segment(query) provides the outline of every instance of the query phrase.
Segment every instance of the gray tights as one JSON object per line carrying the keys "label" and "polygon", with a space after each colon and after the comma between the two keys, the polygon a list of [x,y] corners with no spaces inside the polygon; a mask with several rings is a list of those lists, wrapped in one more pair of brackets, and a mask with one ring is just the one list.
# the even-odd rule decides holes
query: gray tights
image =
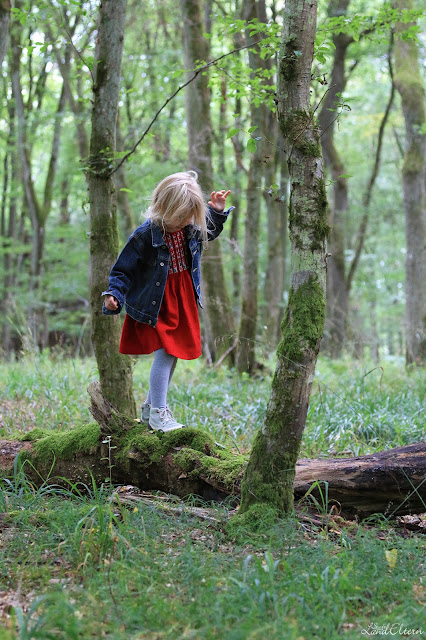
{"label": "gray tights", "polygon": [[167,395],[168,387],[173,375],[177,361],[177,357],[171,355],[165,352],[166,351],[162,348],[155,351],[154,360],[151,368],[150,377],[150,383],[148,395],[146,402],[150,404],[153,407],[158,408],[167,406]]}

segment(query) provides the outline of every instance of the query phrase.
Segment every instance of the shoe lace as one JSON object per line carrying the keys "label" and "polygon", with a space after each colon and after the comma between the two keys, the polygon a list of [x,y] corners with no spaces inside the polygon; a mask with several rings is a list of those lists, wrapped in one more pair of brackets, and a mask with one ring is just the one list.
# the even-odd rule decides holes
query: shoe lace
{"label": "shoe lace", "polygon": [[172,412],[169,407],[165,407],[160,409],[159,417],[162,422],[168,422],[171,420],[175,420]]}

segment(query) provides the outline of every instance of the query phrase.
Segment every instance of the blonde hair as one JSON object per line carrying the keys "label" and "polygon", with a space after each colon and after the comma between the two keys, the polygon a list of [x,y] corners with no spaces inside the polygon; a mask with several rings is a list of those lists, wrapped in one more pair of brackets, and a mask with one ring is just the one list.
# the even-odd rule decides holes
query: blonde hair
{"label": "blonde hair", "polygon": [[172,174],[165,178],[157,185],[152,194],[151,203],[145,215],[160,227],[163,231],[167,231],[167,227],[181,228],[186,223],[191,216],[193,223],[201,232],[203,241],[207,241],[207,224],[206,220],[207,210],[203,193],[197,179],[197,174],[193,171]]}

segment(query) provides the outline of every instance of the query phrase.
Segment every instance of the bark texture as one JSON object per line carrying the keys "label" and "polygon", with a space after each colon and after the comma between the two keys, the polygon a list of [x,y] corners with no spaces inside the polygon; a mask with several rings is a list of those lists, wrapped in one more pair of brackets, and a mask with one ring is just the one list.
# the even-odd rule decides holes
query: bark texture
{"label": "bark texture", "polygon": [[[255,152],[251,154],[248,175],[246,195],[246,210],[244,230],[245,235],[244,248],[242,282],[242,293],[240,323],[238,335],[237,367],[240,372],[252,373],[255,365],[255,349],[257,340],[258,288],[259,227],[260,223],[261,190],[263,179],[263,157],[265,152],[266,142],[258,141]],[[258,137],[265,136],[267,105],[262,103],[257,104],[258,95],[252,95],[250,107],[250,126],[257,127],[254,135]],[[266,12],[264,0],[250,0],[244,3],[243,17],[247,22],[257,18],[260,22],[266,22]],[[249,50],[249,65],[251,69],[270,68],[270,62],[262,59],[254,47]],[[247,42],[254,41],[248,28],[245,33]]]}
{"label": "bark texture", "polygon": [[[396,30],[397,36],[395,46],[395,85],[400,94],[406,129],[406,143],[402,174],[406,238],[406,280],[405,284],[406,302],[406,361],[408,365],[413,363],[424,366],[426,362],[426,253],[425,241],[426,223],[425,198],[425,149],[426,145],[425,122],[424,89],[419,64],[417,44],[414,40],[403,39],[397,35],[409,26],[399,23]],[[398,0],[397,5],[400,10],[413,8],[411,0]]]}
{"label": "bark texture", "polygon": [[[203,256],[202,267],[203,285],[207,320],[208,346],[213,361],[228,349],[234,338],[235,330],[233,313],[225,281],[220,239],[209,244]],[[213,189],[213,172],[211,158],[212,130],[210,114],[210,91],[208,85],[208,78],[206,74],[201,74],[185,88],[185,101],[188,141],[188,153],[190,168],[198,173],[199,181],[204,193],[209,194]],[[207,61],[209,53],[208,41],[203,36],[204,29],[200,4],[200,0],[181,0],[181,7],[183,18],[183,37],[185,66],[189,74],[197,67],[197,61]],[[229,358],[233,359],[233,351]]]}
{"label": "bark texture", "polygon": [[[183,497],[196,494],[207,500],[221,501],[240,494],[240,485],[246,464],[246,457],[234,454],[217,446],[210,435],[195,429],[188,428],[163,435],[149,432],[145,426],[120,414],[102,395],[99,383],[92,383],[88,388],[91,398],[91,411],[97,422],[62,433],[42,432],[36,430],[27,434],[28,441],[0,441],[0,476],[12,475],[17,453],[24,465],[24,471],[34,483],[68,484],[64,481],[91,484],[90,473],[99,484],[111,476],[113,483],[134,485],[144,490],[160,490]],[[426,498],[426,442],[355,458],[310,460],[304,458],[297,463],[293,490],[296,499],[302,499],[308,492],[319,500],[326,494],[324,483],[327,483],[328,509],[334,505],[345,513],[365,516],[375,513],[383,513],[389,516],[423,512]]]}
{"label": "bark texture", "polygon": [[[353,41],[352,37],[342,33],[333,35],[333,41],[335,48],[332,72],[327,92],[318,119],[322,132],[321,139],[325,166],[330,173],[333,181],[333,200],[330,215],[330,223],[332,227],[328,244],[328,250],[331,255],[328,261],[327,278],[327,308],[324,346],[333,358],[340,357],[346,337],[346,322],[348,306],[348,293],[346,285],[345,262],[345,240],[344,229],[345,217],[348,207],[348,192],[347,179],[339,177],[345,173],[343,162],[334,143],[334,125],[336,118],[336,111],[346,85],[345,68],[345,60],[348,47]],[[349,0],[331,0],[328,12],[330,16],[340,16],[346,14]]]}
{"label": "bark texture", "polygon": [[92,327],[92,340],[98,367],[102,392],[122,413],[132,416],[136,416],[136,407],[133,392],[131,358],[118,353],[121,326],[119,316],[102,316],[101,292],[107,289],[109,271],[117,256],[118,250],[118,237],[116,213],[116,195],[114,179],[111,174],[113,157],[116,146],[116,129],[125,20],[126,0],[104,0],[100,7],[100,21],[98,37],[98,51],[95,76],[89,161],[86,169],[90,198],[90,218],[91,222],[90,245],[90,296]]}
{"label": "bark texture", "polygon": [[0,0],[0,69],[6,53],[8,46],[9,26],[10,22],[11,0]]}
{"label": "bark texture", "polygon": [[[15,101],[18,127],[18,144],[26,202],[30,216],[33,235],[32,242],[31,266],[29,324],[34,346],[44,347],[47,342],[48,332],[45,308],[41,301],[43,296],[41,288],[41,279],[43,268],[46,223],[52,206],[52,197],[60,144],[62,119],[62,114],[65,102],[65,88],[62,86],[55,116],[54,129],[48,168],[44,188],[43,199],[38,198],[34,184],[31,157],[31,146],[27,114],[30,110],[29,105],[24,104],[21,82],[20,63],[21,51],[18,26],[14,24],[11,35],[11,62],[12,94]],[[43,70],[39,76],[37,83],[38,87],[38,109],[40,106],[43,91],[41,87],[45,81],[45,74]]]}
{"label": "bark texture", "polygon": [[285,7],[283,20],[284,28],[279,56],[278,83],[278,117],[289,170],[290,188],[289,220],[291,248],[291,283],[288,305],[282,325],[282,337],[277,350],[277,365],[272,385],[272,390],[263,424],[256,436],[242,486],[241,513],[257,503],[268,505],[285,515],[293,510],[293,488],[295,469],[305,423],[315,366],[324,327],[325,305],[325,241],[329,229],[327,223],[327,206],[319,128],[316,126],[310,104],[310,81],[316,23],[317,3],[299,2],[288,0]]}
{"label": "bark texture", "polygon": [[[262,324],[267,327],[267,333],[266,340],[270,351],[276,349],[280,336],[280,326],[283,314],[283,297],[286,279],[286,262],[288,211],[288,173],[287,166],[282,149],[275,149],[273,162],[271,157],[265,160],[265,183],[263,194],[266,202],[268,235],[268,260],[265,277],[264,290],[265,307],[263,315]],[[267,117],[267,130],[271,139],[278,140],[278,124],[274,115],[270,112]],[[280,170],[278,179],[279,187],[278,191],[271,190],[271,186],[277,181],[277,166]]]}

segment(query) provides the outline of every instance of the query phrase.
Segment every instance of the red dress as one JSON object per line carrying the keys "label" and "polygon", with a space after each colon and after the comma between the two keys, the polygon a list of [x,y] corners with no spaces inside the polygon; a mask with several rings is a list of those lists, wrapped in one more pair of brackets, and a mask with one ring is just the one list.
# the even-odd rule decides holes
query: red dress
{"label": "red dress", "polygon": [[188,268],[185,254],[184,233],[182,229],[175,232],[165,234],[165,239],[170,251],[169,271],[156,327],[135,320],[126,314],[123,325],[119,349],[120,353],[134,355],[149,354],[158,349],[163,348],[169,354],[179,358],[189,360],[197,358],[201,355],[201,338],[197,304],[192,281]]}

